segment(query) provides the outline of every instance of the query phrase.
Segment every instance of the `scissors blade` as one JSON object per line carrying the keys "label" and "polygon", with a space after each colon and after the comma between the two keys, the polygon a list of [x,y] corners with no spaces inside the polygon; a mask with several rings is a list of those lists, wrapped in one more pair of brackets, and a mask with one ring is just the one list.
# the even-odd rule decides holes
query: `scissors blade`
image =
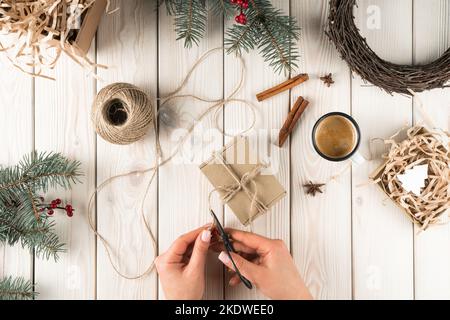
{"label": "scissors blade", "polygon": [[215,214],[213,210],[210,210],[210,212],[214,220],[214,225],[216,226],[220,233],[222,238],[224,238],[224,235],[228,240],[228,237],[225,231],[220,223],[220,222]]}
{"label": "scissors blade", "polygon": [[235,271],[241,280],[248,289],[252,289],[252,285],[250,281],[241,274],[236,265],[230,253],[231,252],[237,253],[236,252],[229,239],[228,235],[223,228],[213,210],[209,210],[214,220],[214,223],[216,227],[219,231],[221,237],[224,243],[224,245],[227,251],[227,253],[234,267]]}

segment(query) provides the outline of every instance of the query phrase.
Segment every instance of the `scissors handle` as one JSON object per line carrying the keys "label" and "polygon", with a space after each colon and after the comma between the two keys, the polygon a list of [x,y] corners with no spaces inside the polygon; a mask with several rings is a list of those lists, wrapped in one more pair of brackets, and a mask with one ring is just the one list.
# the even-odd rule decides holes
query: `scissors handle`
{"label": "scissors handle", "polygon": [[225,244],[228,250],[228,255],[234,267],[235,271],[239,277],[240,279],[248,289],[252,289],[253,287],[251,283],[248,279],[243,276],[237,267],[230,253],[231,252],[236,253],[236,251],[231,243],[227,238],[228,241],[225,242]]}
{"label": "scissors handle", "polygon": [[[242,282],[248,289],[252,289],[253,287],[251,282],[241,274],[234,261],[234,260],[231,255],[230,252],[227,252],[230,259],[234,267],[235,271]],[[234,250],[235,249],[229,251],[235,252]]]}

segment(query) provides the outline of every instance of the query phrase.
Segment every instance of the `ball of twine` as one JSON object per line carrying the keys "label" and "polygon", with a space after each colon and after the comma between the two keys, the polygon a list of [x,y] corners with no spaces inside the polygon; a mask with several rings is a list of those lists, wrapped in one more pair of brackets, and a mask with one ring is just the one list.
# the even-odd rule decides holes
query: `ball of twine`
{"label": "ball of twine", "polygon": [[136,86],[126,83],[114,83],[103,88],[98,94],[93,103],[91,116],[96,132],[105,140],[114,144],[123,145],[134,143],[145,136],[154,119],[153,108],[152,104],[148,95]]}
{"label": "ball of twine", "polygon": [[357,73],[365,80],[383,89],[391,94],[394,92],[403,94],[412,95],[410,91],[419,92],[436,88],[450,87],[446,83],[450,78],[450,48],[445,51],[441,57],[434,61],[423,65],[403,65],[391,63],[380,58],[368,45],[365,39],[359,33],[354,21],[353,10],[357,0],[330,0],[330,12],[328,20],[328,30],[326,33],[335,45],[341,56],[347,63],[352,71]]}

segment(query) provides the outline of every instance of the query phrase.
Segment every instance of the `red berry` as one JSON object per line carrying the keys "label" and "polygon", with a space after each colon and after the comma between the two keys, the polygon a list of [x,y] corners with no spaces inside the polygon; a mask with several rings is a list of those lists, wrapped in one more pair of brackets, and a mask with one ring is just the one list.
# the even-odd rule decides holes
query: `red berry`
{"label": "red berry", "polygon": [[71,217],[73,214],[73,207],[69,204],[67,205],[66,205],[65,209],[69,217]]}
{"label": "red berry", "polygon": [[47,212],[48,215],[53,215],[54,213],[55,212],[51,209],[50,208]]}
{"label": "red berry", "polygon": [[56,209],[57,207],[57,203],[52,201],[51,206],[52,209]]}
{"label": "red berry", "polygon": [[243,1],[244,0],[236,0],[236,2],[238,5],[242,5]]}
{"label": "red berry", "polygon": [[44,208],[40,208],[39,211],[42,212],[46,209]]}
{"label": "red berry", "polygon": [[245,14],[243,13],[241,13],[241,14],[235,17],[236,22],[244,25],[247,23],[247,18]]}
{"label": "red berry", "polygon": [[59,204],[57,205],[61,204],[62,200],[61,202],[61,198],[60,200],[59,198],[55,200],[56,204]]}
{"label": "red berry", "polygon": [[233,4],[236,4],[237,2],[237,0],[231,0],[232,5]]}
{"label": "red berry", "polygon": [[248,7],[248,0],[247,2],[243,2],[241,5],[241,6],[243,9],[247,9]]}

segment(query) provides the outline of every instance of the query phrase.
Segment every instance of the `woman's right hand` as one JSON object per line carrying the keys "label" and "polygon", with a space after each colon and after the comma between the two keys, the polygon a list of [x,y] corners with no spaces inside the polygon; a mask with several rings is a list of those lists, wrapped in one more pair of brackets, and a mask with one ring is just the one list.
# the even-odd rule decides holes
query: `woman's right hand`
{"label": "woman's right hand", "polygon": [[[285,244],[282,240],[272,240],[252,233],[231,229],[226,229],[233,241],[233,245],[235,250],[242,254],[231,253],[233,259],[237,267],[243,276],[250,280],[266,297],[273,299],[313,299],[304,283]],[[234,270],[233,266],[226,251],[221,251],[219,258],[229,269]],[[236,273],[234,274],[229,283],[233,286],[238,284],[240,280]],[[243,257],[248,257],[248,260]]]}

